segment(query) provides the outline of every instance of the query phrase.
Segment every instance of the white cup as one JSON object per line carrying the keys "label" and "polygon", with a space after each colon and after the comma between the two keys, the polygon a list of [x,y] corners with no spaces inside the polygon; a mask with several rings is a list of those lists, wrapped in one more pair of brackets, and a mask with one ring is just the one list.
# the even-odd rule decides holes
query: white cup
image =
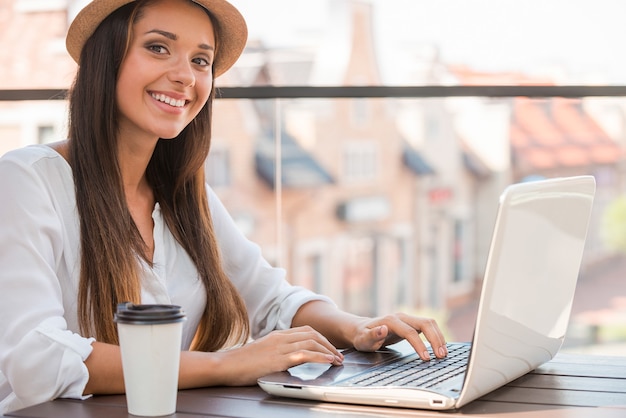
{"label": "white cup", "polygon": [[180,360],[182,333],[182,326],[186,316],[181,307],[174,305],[136,305],[129,303],[118,304],[115,320],[118,330],[128,411],[131,415],[144,416],[159,416],[175,414],[178,389],[178,376]]}

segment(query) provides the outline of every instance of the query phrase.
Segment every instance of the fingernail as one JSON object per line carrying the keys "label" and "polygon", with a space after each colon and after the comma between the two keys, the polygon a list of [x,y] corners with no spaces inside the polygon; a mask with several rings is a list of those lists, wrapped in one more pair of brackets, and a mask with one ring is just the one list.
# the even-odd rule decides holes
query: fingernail
{"label": "fingernail", "polygon": [[330,354],[329,354],[327,355],[326,356],[326,357],[330,363],[331,363],[335,362],[336,358],[336,357]]}
{"label": "fingernail", "polygon": [[446,354],[446,349],[445,351],[444,347],[440,347],[438,351],[440,356],[440,357],[444,357],[448,354]]}
{"label": "fingernail", "polygon": [[426,360],[430,360],[430,356],[428,351],[427,350],[423,352],[423,359]]}
{"label": "fingernail", "polygon": [[335,356],[336,362],[339,365],[343,363],[343,358],[341,358],[337,356],[336,358]]}
{"label": "fingernail", "polygon": [[382,330],[383,332],[383,327],[381,326],[379,327],[378,327],[377,331],[377,335],[378,337],[382,337],[383,333]]}

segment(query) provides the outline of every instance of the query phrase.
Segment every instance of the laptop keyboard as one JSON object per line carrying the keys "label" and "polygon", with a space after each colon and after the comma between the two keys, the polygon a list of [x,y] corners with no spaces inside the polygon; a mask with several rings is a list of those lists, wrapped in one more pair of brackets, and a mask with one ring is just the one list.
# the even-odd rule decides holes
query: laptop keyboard
{"label": "laptop keyboard", "polygon": [[470,349],[470,344],[452,344],[447,345],[449,355],[445,358],[438,360],[430,350],[431,361],[423,361],[415,354],[398,360],[392,363],[380,366],[375,369],[356,376],[342,383],[344,385],[359,387],[368,386],[395,386],[412,387],[431,388],[465,372]]}

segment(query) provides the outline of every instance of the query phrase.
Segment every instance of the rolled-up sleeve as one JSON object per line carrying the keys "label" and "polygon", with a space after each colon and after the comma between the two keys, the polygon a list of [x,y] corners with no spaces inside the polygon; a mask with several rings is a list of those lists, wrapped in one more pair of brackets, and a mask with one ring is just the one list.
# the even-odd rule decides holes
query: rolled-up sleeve
{"label": "rolled-up sleeve", "polygon": [[0,295],[0,414],[8,411],[60,397],[83,398],[82,393],[88,379],[88,372],[84,361],[90,353],[93,339],[83,337],[69,330],[64,316],[63,289],[57,274],[57,268],[63,261],[64,234],[61,222],[45,181],[35,168],[36,162],[29,159],[13,158],[8,154],[0,162],[0,195],[2,199],[0,206]]}
{"label": "rolled-up sleeve", "polygon": [[299,286],[292,285],[287,281],[284,269],[273,267],[265,260],[258,245],[250,241],[243,235],[211,188],[207,186],[207,190],[212,218],[226,273],[239,291],[245,302],[250,320],[252,338],[258,338],[274,330],[290,328],[293,318],[300,307],[307,302],[315,300],[322,300],[333,303],[329,298]]}

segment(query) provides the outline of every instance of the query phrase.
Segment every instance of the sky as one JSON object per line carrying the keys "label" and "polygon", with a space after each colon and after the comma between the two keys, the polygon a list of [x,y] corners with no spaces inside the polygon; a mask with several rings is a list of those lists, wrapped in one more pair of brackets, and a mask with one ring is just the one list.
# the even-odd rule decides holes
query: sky
{"label": "sky", "polygon": [[[445,63],[467,65],[478,70],[495,71],[522,71],[535,74],[566,73],[572,83],[626,84],[626,0],[359,0],[369,2],[373,5],[377,44],[384,72],[393,77],[394,70],[407,64],[408,45],[435,47]],[[251,39],[262,39],[267,45],[277,47],[309,44],[320,38],[315,35],[326,28],[336,7],[342,0],[231,0],[241,11],[248,22]]]}

